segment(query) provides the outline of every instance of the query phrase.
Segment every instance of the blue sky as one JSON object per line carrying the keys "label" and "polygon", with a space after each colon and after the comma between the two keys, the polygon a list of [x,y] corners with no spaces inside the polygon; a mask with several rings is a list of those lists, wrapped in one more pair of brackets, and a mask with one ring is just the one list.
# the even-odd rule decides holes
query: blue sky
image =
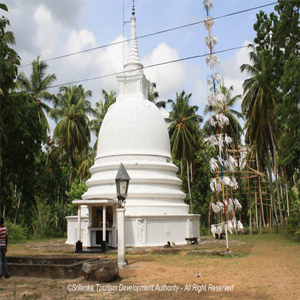
{"label": "blue sky", "polygon": [[[7,0],[2,2],[7,3],[10,13],[2,13],[9,18],[11,22],[10,30],[14,32],[17,43],[15,47],[22,59],[22,64],[28,64],[39,55],[45,59],[123,40],[123,0]],[[203,115],[208,89],[206,82],[206,76],[210,73],[210,69],[206,66],[204,57],[154,68],[145,69],[146,76],[151,82],[156,81],[161,100],[166,100],[175,97],[175,92],[181,92],[184,88],[187,93],[193,93],[192,104],[199,106],[199,114]],[[135,0],[137,27],[137,35],[139,36],[203,20],[205,16],[202,0]],[[148,65],[170,60],[208,53],[204,40],[207,33],[202,24],[182,29],[149,37],[138,40],[139,53],[143,64]],[[57,74],[57,85],[77,80],[105,75],[121,71],[123,67],[123,47],[122,44],[54,61],[49,61],[49,72]],[[218,39],[218,43],[215,48],[216,51],[246,45],[254,40],[255,34],[253,27],[259,9],[214,21],[213,33]],[[247,75],[239,72],[240,64],[249,63],[247,48],[218,55],[221,62],[218,70],[224,77],[226,86],[234,85],[234,93],[242,93],[242,83]],[[215,17],[273,2],[269,0],[215,0],[211,15]],[[93,93],[92,104],[102,98],[101,89],[118,91],[118,86],[116,78],[112,77],[82,83],[85,89],[90,89]],[[131,16],[132,0],[124,0],[124,9],[125,21],[129,21]],[[124,39],[130,38],[130,24],[126,24],[124,28]],[[265,12],[269,13],[274,10],[273,6],[262,8]],[[19,69],[30,75],[30,66]],[[125,60],[128,49],[127,41],[124,46]],[[51,122],[52,129],[56,125]]]}

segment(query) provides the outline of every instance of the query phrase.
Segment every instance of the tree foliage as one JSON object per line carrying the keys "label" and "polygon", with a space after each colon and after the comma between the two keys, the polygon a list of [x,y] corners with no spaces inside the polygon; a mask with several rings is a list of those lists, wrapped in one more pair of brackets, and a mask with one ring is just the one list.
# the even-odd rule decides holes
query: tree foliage
{"label": "tree foliage", "polygon": [[75,156],[76,149],[80,154],[88,147],[91,137],[90,130],[88,126],[89,122],[88,113],[92,114],[94,112],[88,99],[92,96],[91,90],[85,91],[81,84],[78,86],[74,85],[68,87],[64,86],[60,88],[60,91],[55,101],[55,108],[50,112],[50,116],[54,118],[58,123],[54,131],[53,138],[63,141],[68,151],[70,165],[74,168],[76,167]]}
{"label": "tree foliage", "polygon": [[[243,119],[243,115],[239,112],[233,109],[233,106],[241,99],[242,95],[238,95],[232,96],[233,90],[233,85],[228,88],[223,85],[221,88],[221,93],[226,96],[226,101],[222,106],[218,108],[220,113],[224,114],[229,120],[229,125],[225,127],[225,131],[233,140],[236,147],[241,143],[241,136],[243,132],[242,127],[237,119]],[[217,134],[217,127],[213,126],[210,126],[208,120],[205,124],[204,129],[208,135]],[[210,105],[205,105],[204,115],[215,112],[215,107]]]}
{"label": "tree foliage", "polygon": [[104,98],[104,100],[100,100],[99,102],[96,102],[95,117],[95,119],[91,120],[89,124],[89,125],[92,131],[96,134],[97,138],[95,144],[95,150],[97,147],[98,137],[101,126],[105,116],[110,106],[116,102],[116,92],[111,90],[109,94],[103,89],[102,90],[102,94]]}
{"label": "tree foliage", "polygon": [[9,20],[3,17],[0,20],[0,87],[0,139],[1,139],[0,143],[7,142],[6,127],[17,126],[19,119],[19,113],[18,108],[15,104],[12,97],[10,97],[10,92],[15,88],[15,84],[14,80],[16,79],[18,72],[18,67],[20,64],[20,58],[16,52],[9,46],[15,44],[15,40],[14,35],[11,31],[7,31],[6,27],[10,25]]}
{"label": "tree foliage", "polygon": [[32,72],[29,79],[22,71],[18,77],[18,84],[22,91],[24,91],[30,94],[33,100],[33,101],[37,103],[39,108],[38,113],[39,121],[46,125],[47,129],[50,130],[46,114],[45,113],[49,113],[52,109],[45,103],[42,101],[54,101],[54,96],[47,89],[51,86],[56,79],[56,75],[52,74],[46,75],[46,71],[48,66],[44,61],[40,61],[40,57],[36,57],[38,58],[32,62]]}
{"label": "tree foliage", "polygon": [[272,77],[269,83],[277,100],[277,104],[274,110],[274,114],[276,121],[276,126],[281,129],[282,134],[279,139],[279,156],[280,164],[286,168],[290,175],[300,166],[300,146],[299,142],[300,138],[300,114],[299,110],[300,100],[299,84],[300,80],[299,71],[300,60],[299,56],[300,46],[300,40],[299,14],[300,4],[298,0],[282,1],[280,0],[275,7],[275,11],[268,16],[265,12],[260,12],[257,16],[257,22],[253,25],[257,35],[254,42],[258,44],[257,51],[266,52],[270,58],[268,62],[269,68],[272,72],[269,73]]}

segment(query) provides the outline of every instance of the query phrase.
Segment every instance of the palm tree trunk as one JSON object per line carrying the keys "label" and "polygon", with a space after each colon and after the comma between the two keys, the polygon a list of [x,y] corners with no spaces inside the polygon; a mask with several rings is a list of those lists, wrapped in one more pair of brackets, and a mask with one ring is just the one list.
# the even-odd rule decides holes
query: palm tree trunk
{"label": "palm tree trunk", "polygon": [[258,228],[258,216],[257,201],[257,186],[255,182],[255,210],[256,222],[256,226],[254,227]]}
{"label": "palm tree trunk", "polygon": [[60,196],[59,198],[60,190],[60,185],[58,185],[57,190],[57,207],[59,204],[59,200]]}
{"label": "palm tree trunk", "polygon": [[71,187],[72,180],[72,176],[73,170],[75,164],[74,159],[74,150],[73,145],[71,145],[69,151],[70,149],[70,156],[69,160],[71,168],[71,171],[69,177],[69,181]]}
{"label": "palm tree trunk", "polygon": [[[276,224],[278,224],[278,218],[275,204],[274,197],[274,192],[273,185],[272,174],[270,158],[269,147],[267,144],[267,154],[268,164],[269,182],[270,186],[271,202],[271,207],[274,212],[275,220]],[[271,222],[270,226],[272,226],[272,215],[274,214],[271,214],[270,218]]]}
{"label": "palm tree trunk", "polygon": [[210,235],[211,220],[211,205],[213,198],[213,197],[212,195],[211,202],[209,204],[209,208],[208,219],[208,223],[207,234]]}
{"label": "palm tree trunk", "polygon": [[[266,226],[264,215],[264,210],[263,205],[262,194],[261,187],[260,176],[258,176],[259,192],[260,203],[262,219],[263,223],[263,227],[267,227]],[[258,173],[260,170],[260,168],[258,158],[258,153],[256,148],[256,160]]]}
{"label": "palm tree trunk", "polygon": [[249,221],[250,235],[252,235],[252,204],[250,190],[250,179],[248,179],[248,189],[249,205]]}
{"label": "palm tree trunk", "polygon": [[266,225],[264,213],[264,209],[262,195],[261,187],[260,176],[259,179],[259,188],[260,202],[261,210],[263,225],[263,227],[266,227]]}
{"label": "palm tree trunk", "polygon": [[280,194],[278,181],[277,164],[276,152],[274,140],[272,129],[272,126],[270,125],[270,121],[268,120],[270,132],[270,135],[272,144],[273,154],[274,172],[276,185],[277,193],[278,205],[280,216],[280,223],[283,228],[284,225],[284,220],[281,205],[281,199]]}
{"label": "palm tree trunk", "polygon": [[270,205],[270,215],[269,213],[270,217],[269,222],[270,234],[272,234],[272,208]]}
{"label": "palm tree trunk", "polygon": [[3,211],[2,216],[4,220],[5,217],[6,207],[5,203],[3,207]]}
{"label": "palm tree trunk", "polygon": [[287,211],[288,217],[290,217],[289,204],[288,188],[287,182],[287,178],[285,178],[286,193],[287,203]]}
{"label": "palm tree trunk", "polygon": [[[296,183],[295,174],[293,174],[293,180],[295,193],[298,205],[299,205],[299,201],[297,188]],[[300,205],[299,207],[299,212],[300,210]]]}
{"label": "palm tree trunk", "polygon": [[259,223],[260,234],[262,234],[262,212],[260,209],[259,216],[260,216]]}
{"label": "palm tree trunk", "polygon": [[22,192],[19,192],[18,202],[16,210],[16,213],[14,221],[14,225],[16,225],[17,220],[20,207],[21,200],[22,194]]}
{"label": "palm tree trunk", "polygon": [[[241,169],[241,165],[242,163],[240,161],[241,156],[239,152],[237,152],[237,162],[238,166],[237,167],[239,172],[238,173],[237,179],[238,185],[238,187],[239,199],[237,200],[241,201],[241,171],[240,173]],[[242,222],[241,217],[241,209],[239,212],[239,217],[241,222]],[[237,150],[239,150],[238,143],[237,145]]]}
{"label": "palm tree trunk", "polygon": [[192,200],[191,190],[190,183],[189,168],[189,164],[187,160],[187,175],[188,185],[188,189],[190,201],[190,209],[191,213],[193,209]]}
{"label": "palm tree trunk", "polygon": [[283,211],[285,211],[286,210],[284,201],[283,200],[284,196],[283,195],[283,186],[280,176],[279,177],[279,181],[280,191],[282,202]]}
{"label": "palm tree trunk", "polygon": [[280,191],[282,203],[283,213],[284,220],[286,221],[286,209],[284,201],[283,190],[283,185],[279,174],[279,181]]}
{"label": "palm tree trunk", "polygon": [[181,179],[183,176],[183,161],[181,157],[180,165],[181,171],[180,169],[181,175]]}

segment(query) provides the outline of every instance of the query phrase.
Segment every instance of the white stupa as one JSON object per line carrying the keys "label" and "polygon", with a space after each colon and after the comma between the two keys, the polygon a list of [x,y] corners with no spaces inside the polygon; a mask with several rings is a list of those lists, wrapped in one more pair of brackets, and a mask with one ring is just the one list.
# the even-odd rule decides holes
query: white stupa
{"label": "white stupa", "polygon": [[[87,192],[82,196],[82,200],[77,200],[79,215],[74,217],[67,217],[68,225],[68,238],[67,243],[73,244],[82,239],[83,246],[94,247],[100,246],[102,241],[106,241],[111,247],[117,247],[117,223],[116,212],[117,204],[115,179],[120,163],[124,165],[131,179],[125,206],[125,246],[150,246],[163,245],[168,241],[178,244],[184,244],[187,237],[199,237],[199,215],[188,214],[188,206],[184,202],[185,195],[180,189],[181,181],[177,176],[178,169],[172,162],[169,137],[167,127],[162,114],[156,106],[148,100],[148,89],[149,83],[144,74],[138,51],[135,26],[136,20],[133,7],[131,22],[131,38],[128,59],[124,67],[124,74],[117,76],[120,86],[120,92],[115,104],[110,107],[104,119],[99,133],[97,153],[94,166],[90,170],[92,176],[86,183],[88,188]],[[78,227],[80,227],[80,233],[78,236]]]}

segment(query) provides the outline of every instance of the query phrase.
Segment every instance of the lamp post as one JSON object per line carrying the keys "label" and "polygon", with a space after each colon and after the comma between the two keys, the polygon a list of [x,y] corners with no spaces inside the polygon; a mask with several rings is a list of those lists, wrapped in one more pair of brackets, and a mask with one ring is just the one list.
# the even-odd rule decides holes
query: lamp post
{"label": "lamp post", "polygon": [[121,162],[115,181],[116,181],[117,196],[118,202],[117,214],[118,230],[118,265],[121,269],[122,268],[126,265],[125,258],[125,208],[124,208],[126,197],[127,197],[128,189],[130,178],[125,168]]}

